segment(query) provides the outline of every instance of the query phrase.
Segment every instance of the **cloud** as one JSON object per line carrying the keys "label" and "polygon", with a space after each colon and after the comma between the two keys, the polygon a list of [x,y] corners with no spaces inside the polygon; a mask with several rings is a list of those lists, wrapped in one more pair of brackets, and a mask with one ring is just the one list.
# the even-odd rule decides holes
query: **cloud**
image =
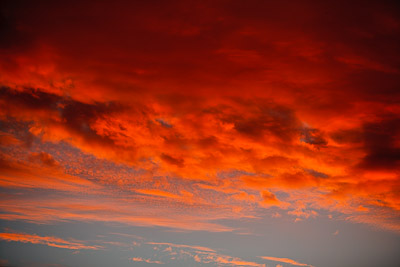
{"label": "cloud", "polygon": [[313,176],[317,178],[326,178],[330,177],[328,175],[321,172],[315,171],[317,170],[309,169],[304,170]]}
{"label": "cloud", "polygon": [[148,259],[146,259],[138,257],[132,257],[131,260],[137,262],[144,262],[148,263],[161,264],[166,264],[160,261]]}
{"label": "cloud", "polygon": [[339,234],[339,230],[336,230],[333,234],[334,236],[335,234],[335,236]]}
{"label": "cloud", "polygon": [[[153,245],[157,245],[168,246],[168,248],[162,251],[174,256],[178,254],[182,257],[186,257],[190,258],[196,262],[204,264],[215,264],[219,266],[246,266],[261,267],[265,267],[265,264],[261,264],[256,262],[244,260],[238,257],[234,257],[218,253],[216,250],[205,247],[176,244],[170,243],[166,243],[148,242],[147,244]],[[167,249],[172,247],[175,248],[180,248],[178,250]]]}
{"label": "cloud", "polygon": [[184,160],[181,158],[175,158],[167,154],[162,153],[161,155],[161,159],[162,159],[166,162],[170,164],[175,165],[179,167],[183,167],[184,165]]}
{"label": "cloud", "polygon": [[275,261],[279,262],[286,263],[297,266],[307,266],[311,267],[313,266],[308,264],[302,263],[300,263],[294,260],[287,258],[270,257],[268,256],[261,256],[260,258],[271,261]]}
{"label": "cloud", "polygon": [[[261,218],[272,216],[276,224],[287,219],[289,225],[299,221],[305,226],[312,219],[315,223],[326,214],[399,234],[400,200],[400,142],[399,9],[394,1],[369,1],[343,4],[335,1],[306,2],[236,1],[212,1],[197,3],[178,1],[159,2],[157,8],[150,2],[129,1],[97,2],[38,1],[14,4],[7,0],[1,16],[0,69],[0,219],[38,224],[85,222],[161,228],[165,230],[221,232],[234,234],[247,233],[250,229],[236,229],[237,225],[251,225]],[[201,265],[242,266],[266,266],[242,255],[230,256],[202,246],[152,242],[146,245],[169,247]],[[83,241],[55,240],[35,235],[8,233],[8,238],[33,243],[67,247],[90,246]],[[280,267],[286,265],[311,266],[287,258],[263,257]],[[158,255],[135,258],[145,263],[160,263]]]}
{"label": "cloud", "polygon": [[[362,211],[377,216],[382,211],[374,208],[384,206],[397,215],[400,209],[397,193],[399,188],[399,98],[398,51],[398,21],[395,14],[397,9],[392,3],[368,2],[362,10],[351,3],[344,9],[335,3],[310,3],[266,4],[261,1],[248,6],[241,3],[205,3],[193,9],[189,4],[179,1],[162,5],[158,11],[149,3],[98,3],[95,9],[91,3],[7,5],[7,16],[2,16],[4,41],[0,45],[0,96],[2,188],[51,190],[72,195],[51,207],[53,214],[32,204],[31,211],[23,208],[24,198],[16,199],[19,213],[2,213],[3,218],[38,221],[67,220],[68,210],[75,220],[118,220],[122,222],[189,229],[228,231],[233,229],[209,220],[257,216],[257,207],[281,208],[300,218],[314,217],[313,206],[357,217]],[[107,195],[104,207],[93,205],[94,211],[74,209],[74,197],[83,191],[97,197]],[[132,197],[143,200],[147,214],[161,214],[157,216],[127,216],[130,210],[122,204]],[[179,207],[185,207],[199,215],[171,217]],[[69,149],[68,157],[62,157],[66,150],[49,152],[50,144],[61,144]],[[304,208],[298,209],[295,195],[300,189],[305,196]],[[122,208],[111,209],[118,217],[94,212],[114,205]],[[296,15],[287,20],[288,10],[297,10]],[[111,197],[109,192],[114,190],[125,194]],[[382,222],[384,229],[397,229],[394,221],[389,228]],[[166,203],[158,209],[148,203]],[[358,210],[359,205],[371,208],[367,211]],[[71,15],[77,20],[65,22]],[[369,223],[365,218],[357,221]],[[87,13],[94,14],[87,20]]]}
{"label": "cloud", "polygon": [[167,128],[172,128],[173,126],[167,122],[162,119],[158,118],[156,119],[155,120],[161,124],[163,126]]}
{"label": "cloud", "polygon": [[43,164],[50,167],[55,167],[59,165],[59,163],[49,154],[45,152],[35,152],[30,155],[30,160],[34,161],[38,161]]}
{"label": "cloud", "polygon": [[390,208],[381,207],[379,208],[374,208],[380,210],[367,214],[353,214],[345,217],[346,220],[358,223],[363,223],[368,225],[371,227],[379,229],[384,229],[396,233],[400,233],[400,223],[398,217],[395,212],[394,214]]}
{"label": "cloud", "polygon": [[[58,166],[55,160],[48,153],[40,153],[28,155],[31,160],[25,162],[21,161],[17,161],[4,154],[0,153],[0,169],[2,173],[2,177],[0,179],[1,186],[4,188],[32,188],[55,189],[61,191],[80,192],[88,188],[95,189],[99,187],[86,179],[71,175],[65,174],[61,169],[57,168]],[[39,160],[39,164],[34,161]]]}
{"label": "cloud", "polygon": [[180,198],[181,196],[164,191],[159,190],[155,189],[137,189],[136,192],[138,192],[142,194],[149,195],[164,197],[169,198]]}
{"label": "cloud", "polygon": [[398,168],[400,163],[400,149],[396,143],[400,134],[400,117],[389,118],[382,118],[381,121],[364,124],[363,131],[364,143],[364,147],[367,154],[358,165],[363,169],[388,169],[392,170]]}
{"label": "cloud", "polygon": [[303,218],[315,217],[319,214],[314,210],[306,210],[306,205],[301,201],[297,201],[295,205],[295,209],[290,211],[288,211],[288,214],[296,216],[296,221],[300,221],[302,217]]}
{"label": "cloud", "polygon": [[96,245],[85,245],[83,241],[74,240],[70,241],[62,239],[57,237],[49,236],[40,236],[33,234],[34,235],[23,233],[0,233],[0,239],[9,242],[14,241],[12,242],[17,242],[37,244],[41,244],[46,245],[52,247],[62,248],[74,250],[86,249],[91,250],[96,250],[103,249],[103,247]]}
{"label": "cloud", "polygon": [[0,145],[2,146],[6,146],[17,145],[21,143],[21,141],[16,138],[12,135],[7,133],[4,133],[0,132]]}
{"label": "cloud", "polygon": [[95,125],[103,123],[105,117],[121,109],[117,104],[110,102],[89,104],[73,100],[68,97],[60,96],[56,94],[34,89],[17,90],[2,86],[0,89],[0,94],[2,97],[1,103],[3,110],[1,116],[10,115],[17,120],[34,122],[33,126],[30,128],[30,132],[36,135],[40,135],[44,139],[56,141],[68,140],[81,148],[93,152],[100,148],[99,154],[102,154],[101,150],[103,147],[108,151],[113,152],[112,146],[118,147],[112,136],[104,127],[102,133],[97,130]]}
{"label": "cloud", "polygon": [[283,208],[289,206],[289,203],[283,202],[278,199],[274,194],[266,190],[265,190],[261,192],[262,200],[262,205],[269,207],[270,206],[277,206]]}
{"label": "cloud", "polygon": [[276,137],[278,140],[289,141],[295,136],[297,127],[299,122],[292,110],[282,106],[268,105],[255,102],[256,103],[247,103],[253,106],[250,110],[255,112],[247,118],[242,116],[226,118],[226,121],[234,124],[234,129],[241,134],[257,140],[264,140],[264,136],[268,135]]}
{"label": "cloud", "polygon": [[211,257],[214,262],[218,264],[234,266],[246,266],[261,267],[265,267],[265,265],[256,262],[246,261],[239,258],[226,256],[222,255],[218,255],[214,257]]}
{"label": "cloud", "polygon": [[313,145],[319,145],[319,146],[328,144],[327,143],[327,141],[323,138],[321,132],[320,134],[319,130],[306,127],[303,127],[300,141]]}
{"label": "cloud", "polygon": [[216,251],[210,248],[198,246],[194,246],[178,244],[168,243],[161,243],[153,242],[149,242],[146,244],[157,245],[168,246],[180,248],[187,248],[195,250],[205,251],[210,252],[214,252]]}
{"label": "cloud", "polygon": [[[35,198],[29,198],[29,203],[26,203],[27,199],[8,195],[6,200],[0,201],[0,207],[2,211],[0,218],[4,220],[23,220],[31,223],[46,224],[57,222],[70,222],[74,221],[93,222],[112,222],[138,226],[153,227],[155,226],[190,231],[231,232],[234,228],[215,223],[214,221],[232,216],[230,212],[222,213],[220,209],[208,210],[207,216],[195,209],[182,215],[179,211],[179,207],[166,203],[164,199],[157,201],[153,200],[151,201],[165,208],[148,207],[144,204],[149,203],[149,199],[140,197],[134,198],[122,198],[122,201],[114,199],[113,195],[108,195],[102,194],[102,202],[100,203],[92,198],[97,194],[87,195],[78,194],[66,195],[56,194],[50,191]],[[239,213],[235,216],[241,216]]]}

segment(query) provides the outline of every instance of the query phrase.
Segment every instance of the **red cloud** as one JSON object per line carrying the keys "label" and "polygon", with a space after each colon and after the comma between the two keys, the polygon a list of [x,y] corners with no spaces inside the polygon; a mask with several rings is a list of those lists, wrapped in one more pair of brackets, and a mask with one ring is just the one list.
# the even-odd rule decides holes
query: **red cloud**
{"label": "red cloud", "polygon": [[[166,201],[169,210],[181,205],[195,209],[197,205],[213,209],[213,214],[171,218],[164,213],[155,219],[151,216],[128,217],[126,207],[116,210],[124,215],[80,214],[67,208],[74,204],[73,197],[55,203],[66,210],[49,211],[33,205],[31,210],[24,209],[24,199],[19,199],[17,208],[6,202],[2,218],[41,220],[73,218],[79,220],[112,220],[195,229],[232,230],[226,227],[207,222],[208,218],[253,217],[255,208],[275,206],[287,209],[290,214],[306,218],[314,206],[353,215],[354,220],[368,222],[361,214],[379,215],[383,207],[398,217],[400,205],[397,195],[400,187],[399,173],[400,115],[398,38],[399,30],[395,9],[390,3],[367,2],[361,11],[357,5],[349,4],[345,9],[334,3],[268,3],[260,1],[246,8],[243,3],[205,3],[193,9],[186,3],[159,4],[163,7],[156,10],[149,3],[99,3],[95,10],[90,3],[40,3],[10,6],[6,23],[5,42],[0,45],[0,118],[4,126],[0,135],[1,154],[0,165],[1,170],[0,187],[7,188],[51,189],[76,194],[84,190],[95,196],[106,195],[114,189],[129,194],[138,194],[145,200]],[[103,169],[105,164],[93,164],[83,159],[71,173],[72,157],[80,152],[142,173],[123,176],[119,171]],[[56,160],[65,152],[48,153],[49,144],[66,144],[78,151],[63,162]],[[298,209],[298,191],[303,193],[304,208]],[[124,197],[110,196],[117,203],[125,202]],[[234,175],[218,175],[236,170]],[[397,230],[393,221],[388,228]],[[18,123],[26,125],[25,129],[18,128]],[[67,20],[72,15],[76,20]]]}

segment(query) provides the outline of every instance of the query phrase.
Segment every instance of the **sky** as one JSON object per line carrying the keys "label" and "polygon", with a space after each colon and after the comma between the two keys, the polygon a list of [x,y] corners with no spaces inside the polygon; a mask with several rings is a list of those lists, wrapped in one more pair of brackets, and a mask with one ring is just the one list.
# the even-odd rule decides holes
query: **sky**
{"label": "sky", "polygon": [[236,0],[170,1],[10,1],[1,1],[0,26],[0,266],[27,267],[123,266],[210,267],[350,267],[400,267],[400,90],[400,6],[394,1],[242,1]]}

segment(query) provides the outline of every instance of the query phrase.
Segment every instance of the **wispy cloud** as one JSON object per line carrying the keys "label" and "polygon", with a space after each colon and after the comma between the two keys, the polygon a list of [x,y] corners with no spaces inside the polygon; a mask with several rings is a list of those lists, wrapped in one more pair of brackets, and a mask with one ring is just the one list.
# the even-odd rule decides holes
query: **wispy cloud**
{"label": "wispy cloud", "polygon": [[303,266],[314,267],[311,265],[307,264],[298,262],[294,260],[287,258],[270,257],[268,256],[261,256],[262,259],[272,261],[286,263],[297,266]]}
{"label": "wispy cloud", "polygon": [[57,237],[49,236],[39,236],[34,234],[18,233],[0,233],[0,239],[10,242],[12,241],[15,242],[38,244],[46,245],[52,247],[62,248],[74,250],[86,249],[89,250],[96,250],[103,249],[103,246],[93,245],[86,245],[84,241],[72,240],[71,241],[62,239]]}
{"label": "wispy cloud", "polygon": [[336,230],[333,234],[334,236],[335,234],[335,236],[339,234],[339,230]]}
{"label": "wispy cloud", "polygon": [[[200,246],[184,245],[180,244],[168,243],[149,242],[146,244],[151,245],[166,246],[168,247],[162,251],[172,256],[179,255],[182,257],[188,257],[197,262],[203,264],[210,264],[218,266],[238,266],[261,267],[265,267],[265,264],[259,263],[252,261],[248,261],[241,258],[227,255],[220,253],[216,250],[206,247]],[[175,248],[174,250],[170,248]]]}
{"label": "wispy cloud", "polygon": [[215,250],[207,247],[197,246],[185,245],[181,244],[165,243],[151,242],[146,243],[148,244],[157,245],[168,246],[180,248],[189,248],[195,250],[206,251],[211,252],[215,252]]}
{"label": "wispy cloud", "polygon": [[137,257],[132,257],[131,260],[137,262],[143,262],[157,264],[166,264],[160,261],[148,259]]}

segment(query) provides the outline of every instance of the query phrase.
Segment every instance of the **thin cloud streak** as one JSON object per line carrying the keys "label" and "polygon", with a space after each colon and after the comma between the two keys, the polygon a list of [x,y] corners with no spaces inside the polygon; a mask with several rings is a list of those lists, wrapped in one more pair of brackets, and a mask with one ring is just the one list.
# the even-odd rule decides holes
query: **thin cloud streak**
{"label": "thin cloud streak", "polygon": [[268,256],[261,256],[260,258],[271,261],[282,262],[282,263],[286,263],[297,266],[304,266],[313,267],[313,266],[308,264],[302,263],[300,263],[294,260],[287,258],[270,257]]}
{"label": "thin cloud streak", "polygon": [[138,257],[132,257],[131,260],[135,262],[143,262],[157,264],[166,264],[160,261],[148,259],[146,259]]}
{"label": "thin cloud streak", "polygon": [[216,251],[210,248],[199,246],[193,246],[180,244],[166,243],[151,242],[147,242],[147,244],[156,245],[170,246],[180,248],[189,248],[195,250],[205,251],[210,252],[214,252]]}
{"label": "thin cloud streak", "polygon": [[99,250],[104,248],[102,246],[94,245],[85,245],[83,241],[74,240],[72,241],[65,240],[57,237],[49,236],[40,236],[33,234],[34,235],[23,233],[6,233],[2,232],[4,233],[0,233],[0,239],[9,242],[13,241],[14,242],[18,242],[35,244],[39,244],[46,245],[51,247],[62,248],[73,250],[78,250],[82,249],[89,250]]}

